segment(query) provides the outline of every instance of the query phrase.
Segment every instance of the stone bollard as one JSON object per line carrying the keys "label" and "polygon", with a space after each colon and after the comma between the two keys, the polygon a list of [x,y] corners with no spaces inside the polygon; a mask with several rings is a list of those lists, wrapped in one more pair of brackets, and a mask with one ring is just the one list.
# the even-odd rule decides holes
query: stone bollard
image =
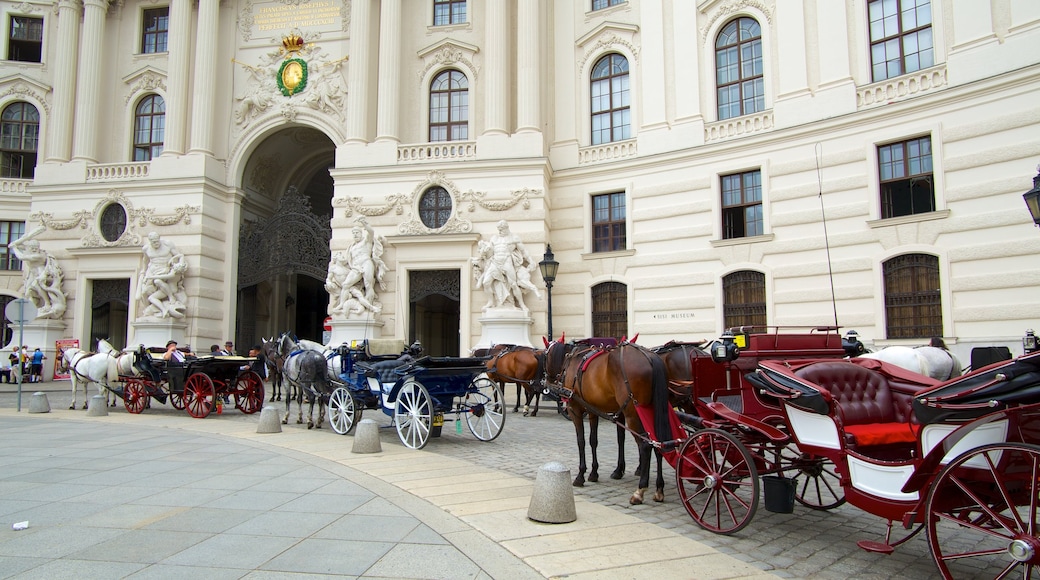
{"label": "stone bollard", "polygon": [[382,451],[379,433],[379,426],[377,422],[371,419],[362,419],[357,425],[355,429],[352,453],[378,453]]}
{"label": "stone bollard", "polygon": [[88,404],[88,409],[87,416],[108,416],[108,412],[106,398],[102,395],[98,394],[91,397]]}
{"label": "stone bollard", "polygon": [[562,463],[553,461],[540,467],[535,481],[527,517],[533,521],[556,524],[574,522],[577,518],[570,472]]}
{"label": "stone bollard", "polygon": [[35,392],[31,397],[28,410],[29,413],[49,413],[51,409],[49,403],[46,393],[42,392]]}
{"label": "stone bollard", "polygon": [[278,409],[273,406],[264,406],[261,413],[257,429],[257,433],[280,433],[282,430]]}

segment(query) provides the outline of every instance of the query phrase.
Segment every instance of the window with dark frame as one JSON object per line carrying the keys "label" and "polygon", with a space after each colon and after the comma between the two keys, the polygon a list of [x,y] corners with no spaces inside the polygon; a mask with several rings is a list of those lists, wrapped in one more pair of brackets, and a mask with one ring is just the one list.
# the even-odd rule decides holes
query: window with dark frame
{"label": "window with dark frame", "polygon": [[440,26],[466,23],[467,19],[467,4],[466,0],[434,0],[434,26]]}
{"label": "window with dark frame", "polygon": [[468,139],[468,79],[462,72],[455,70],[448,70],[437,75],[431,85],[430,94],[430,106],[429,142],[457,141]]}
{"label": "window with dark frame", "polygon": [[22,263],[8,247],[9,244],[23,236],[25,232],[25,223],[18,221],[0,221],[0,270],[19,271],[22,269]]}
{"label": "window with dark frame", "polygon": [[592,252],[606,252],[624,250],[627,244],[626,235],[626,201],[624,192],[612,193],[592,196]]}
{"label": "window with dark frame", "polygon": [[718,120],[722,120],[759,112],[765,110],[763,68],[763,51],[760,24],[752,18],[742,17],[730,22],[723,27],[716,40],[715,59]]}
{"label": "window with dark frame", "polygon": [[159,95],[148,95],[141,100],[135,111],[134,150],[133,161],[149,161],[162,153],[164,144],[165,109],[164,100]]}
{"label": "window with dark frame", "polygon": [[40,18],[23,16],[10,16],[10,33],[7,59],[13,61],[42,63],[43,33],[44,20]]}
{"label": "window with dark frame", "polygon": [[761,183],[761,171],[755,170],[721,177],[723,239],[728,239],[763,235],[763,217]]}
{"label": "window with dark frame", "polygon": [[592,10],[595,11],[604,9],[613,6],[619,5],[623,3],[627,2],[627,0],[592,0]]}
{"label": "window with dark frame", "polygon": [[868,10],[872,79],[877,82],[933,66],[934,56],[930,0],[871,0],[868,4]]}
{"label": "window with dark frame", "polygon": [[627,327],[627,286],[619,282],[605,282],[593,286],[591,290],[592,304],[592,332],[594,337],[612,337],[620,340],[628,334]]}
{"label": "window with dark frame", "polygon": [[453,202],[449,192],[444,188],[437,185],[426,190],[420,198],[419,205],[419,214],[421,222],[427,227],[431,229],[438,229],[444,227],[450,219],[453,207]]}
{"label": "window with dark frame", "polygon": [[892,258],[883,263],[883,272],[885,293],[886,333],[889,339],[906,338],[923,339],[935,336],[943,336],[942,308],[938,257],[926,254],[907,254]]}
{"label": "window with dark frame", "polygon": [[160,7],[162,8],[146,9],[143,13],[143,30],[141,46],[141,53],[162,53],[168,51],[169,14],[169,7]]}
{"label": "window with dark frame", "polygon": [[[11,344],[14,337],[14,329],[11,323],[7,320],[6,316],[0,317],[0,340],[2,340],[4,345]],[[10,303],[16,299],[14,296],[0,295],[0,312],[5,311],[9,303]]]}
{"label": "window with dark frame", "polygon": [[127,215],[124,207],[118,203],[111,203],[106,206],[102,212],[100,220],[100,230],[103,238],[109,242],[115,242],[122,236],[126,229],[127,221]]}
{"label": "window with dark frame", "polygon": [[766,297],[765,274],[755,271],[746,270],[734,272],[723,277],[723,305],[724,327],[729,328],[744,326],[750,326],[763,327],[767,325]]}
{"label": "window with dark frame", "polygon": [[878,147],[878,156],[881,210],[881,219],[931,212],[935,210],[935,200],[930,137],[923,137]]}
{"label": "window with dark frame", "polygon": [[37,162],[37,156],[39,143],[40,117],[36,107],[27,102],[16,102],[5,107],[0,117],[0,177],[19,179],[32,179]]}
{"label": "window with dark frame", "polygon": [[598,60],[592,69],[591,80],[591,144],[596,145],[629,139],[631,126],[630,119],[630,82],[628,60],[620,54],[609,54]]}

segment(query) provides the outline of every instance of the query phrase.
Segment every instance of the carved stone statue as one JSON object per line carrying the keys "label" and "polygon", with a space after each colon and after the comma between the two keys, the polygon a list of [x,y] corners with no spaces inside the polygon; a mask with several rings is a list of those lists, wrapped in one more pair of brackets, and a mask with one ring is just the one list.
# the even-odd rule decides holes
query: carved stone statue
{"label": "carved stone statue", "polygon": [[531,281],[531,272],[536,268],[536,264],[526,250],[518,235],[511,233],[507,222],[503,220],[497,223],[498,234],[491,237],[489,242],[482,240],[478,242],[477,256],[472,259],[477,287],[483,289],[490,297],[484,308],[516,308],[524,311],[528,310],[523,298],[524,291],[531,291],[540,299],[540,291]]}
{"label": "carved stone statue", "polygon": [[47,319],[61,319],[67,307],[66,297],[62,290],[63,271],[51,255],[40,247],[39,242],[33,238],[43,232],[45,228],[39,227],[9,244],[8,247],[23,264],[24,278],[24,296],[38,308],[38,318]]}
{"label": "carved stone statue", "polygon": [[143,246],[144,262],[138,282],[136,299],[147,302],[141,316],[159,318],[184,318],[187,298],[184,288],[184,277],[187,270],[187,263],[183,254],[177,250],[172,243],[162,240],[156,232],[150,232],[148,236],[148,242]]}
{"label": "carved stone statue", "polygon": [[376,234],[370,226],[362,219],[353,229],[354,242],[347,252],[335,252],[330,262],[325,287],[330,296],[330,314],[348,316],[352,314],[363,315],[367,312],[378,315],[382,309],[374,286],[378,283],[381,289],[386,290],[384,279],[386,267],[382,259],[384,238]]}

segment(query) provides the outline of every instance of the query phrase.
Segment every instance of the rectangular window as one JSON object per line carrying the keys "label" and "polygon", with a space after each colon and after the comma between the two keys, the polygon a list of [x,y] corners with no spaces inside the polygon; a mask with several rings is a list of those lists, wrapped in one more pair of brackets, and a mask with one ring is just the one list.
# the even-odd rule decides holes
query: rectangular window
{"label": "rectangular window", "polygon": [[626,249],[626,224],[625,193],[612,193],[593,196],[592,203],[593,252],[604,252],[617,251]]}
{"label": "rectangular window", "polygon": [[888,218],[925,213],[935,211],[934,189],[930,137],[924,137],[878,147],[878,158],[881,198],[881,218]]}
{"label": "rectangular window", "polygon": [[0,221],[0,270],[13,270],[18,271],[22,269],[22,263],[9,249],[8,244],[22,237],[25,232],[25,222]]}
{"label": "rectangular window", "polygon": [[152,53],[162,53],[168,51],[167,45],[169,28],[169,7],[161,7],[163,8],[146,9],[143,14],[143,29],[141,45],[141,53],[147,54]]}
{"label": "rectangular window", "polygon": [[728,239],[763,235],[763,214],[762,205],[761,174],[759,170],[737,174],[722,176],[721,180],[722,202],[722,239]]}
{"label": "rectangular window", "polygon": [[931,22],[930,0],[871,0],[868,5],[871,62],[873,82],[877,82],[926,68],[934,65],[934,55]]}
{"label": "rectangular window", "polygon": [[42,62],[42,55],[43,19],[23,16],[11,16],[10,23],[10,35],[8,49],[8,60],[26,62]]}
{"label": "rectangular window", "polygon": [[466,23],[467,19],[467,4],[466,0],[434,0],[434,26],[441,26]]}
{"label": "rectangular window", "polygon": [[627,0],[593,0],[592,5],[592,11],[600,10],[627,2]]}

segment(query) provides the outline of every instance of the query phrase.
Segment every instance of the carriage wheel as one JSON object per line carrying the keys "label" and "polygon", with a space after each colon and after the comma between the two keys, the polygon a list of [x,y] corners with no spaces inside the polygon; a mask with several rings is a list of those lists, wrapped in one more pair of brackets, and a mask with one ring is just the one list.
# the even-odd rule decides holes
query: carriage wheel
{"label": "carriage wheel", "polygon": [[189,414],[195,418],[203,418],[209,415],[213,408],[215,397],[215,392],[214,385],[210,377],[202,373],[194,373],[188,377],[185,383],[183,397],[183,402]]}
{"label": "carriage wheel", "polygon": [[354,427],[361,415],[361,411],[356,404],[353,396],[348,389],[342,387],[338,387],[331,393],[328,405],[328,410],[330,425],[336,433],[343,435],[348,434]]}
{"label": "carriage wheel", "polygon": [[680,449],[675,468],[677,485],[682,502],[687,511],[697,524],[710,531],[727,534],[741,530],[749,523],[757,508],[760,486],[757,469],[749,452],[733,435],[716,429],[705,429],[694,433],[686,440]]}
{"label": "carriage wheel", "polygon": [[1040,477],[1040,446],[1030,444],[998,443],[978,447],[959,456],[944,469],[934,482],[929,493],[927,527],[929,546],[940,572],[946,579],[975,574],[979,567],[996,564],[1003,570],[996,577],[1032,578],[1040,572],[1040,499],[1037,488]]}
{"label": "carriage wheel", "polygon": [[496,438],[501,432],[504,426],[505,417],[504,410],[504,399],[502,391],[498,385],[484,377],[473,380],[463,400],[463,404],[467,411],[466,416],[466,421],[470,431],[478,439],[482,441],[490,441]]}
{"label": "carriage wheel", "polygon": [[183,392],[175,392],[170,388],[169,383],[164,383],[168,389],[168,395],[170,403],[175,409],[180,410],[185,410],[184,397]]}
{"label": "carriage wheel", "polygon": [[418,383],[410,380],[403,385],[395,401],[393,420],[400,439],[405,446],[414,449],[422,449],[430,439],[433,412],[432,401],[425,387]]}
{"label": "carriage wheel", "polygon": [[784,476],[796,478],[795,499],[801,504],[812,509],[826,511],[843,505],[846,500],[835,465],[831,460],[821,456],[803,453],[789,446],[781,450],[781,460]]}
{"label": "carriage wheel", "polygon": [[235,401],[235,407],[245,414],[253,414],[261,409],[264,401],[264,392],[262,380],[258,374],[252,371],[248,371],[239,375],[237,379],[234,393]]}
{"label": "carriage wheel", "polygon": [[129,413],[140,414],[144,409],[147,403],[148,395],[143,385],[139,382],[131,380],[126,383],[124,391],[123,398],[124,406]]}

